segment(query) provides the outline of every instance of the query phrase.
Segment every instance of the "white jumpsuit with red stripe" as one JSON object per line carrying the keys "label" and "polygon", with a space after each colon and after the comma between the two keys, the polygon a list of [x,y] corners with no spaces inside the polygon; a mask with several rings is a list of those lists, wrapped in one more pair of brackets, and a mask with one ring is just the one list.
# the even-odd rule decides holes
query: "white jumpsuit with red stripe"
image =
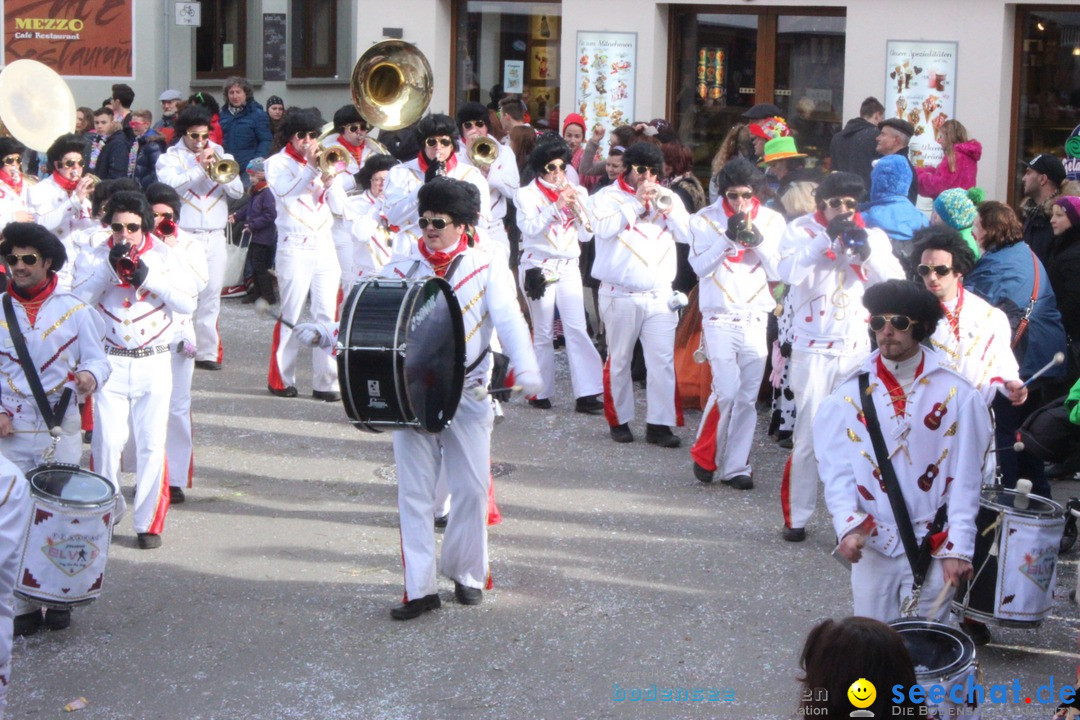
{"label": "white jumpsuit with red stripe", "polygon": [[7,459],[0,457],[0,718],[2,718],[6,707],[6,695],[11,682],[11,655],[13,640],[14,597],[13,590],[18,568],[20,546],[25,533],[31,511],[29,484],[20,469]]}
{"label": "white jumpsuit with red stripe", "polygon": [[620,178],[615,183],[602,189],[592,197],[591,212],[596,256],[591,274],[600,281],[600,312],[607,335],[608,358],[604,373],[605,415],[611,426],[624,424],[634,419],[634,401],[630,370],[635,344],[640,338],[647,368],[647,424],[674,426],[682,424],[675,403],[674,340],[678,314],[669,307],[677,264],[675,242],[687,242],[689,216],[681,200],[673,195],[669,212],[661,212],[638,201],[632,188]]}
{"label": "white jumpsuit with red stripe", "polygon": [[751,221],[763,238],[759,245],[748,249],[725,236],[731,211],[724,198],[694,214],[690,222],[692,239],[689,260],[699,278],[699,298],[706,349],[712,372],[712,391],[703,412],[697,438],[691,452],[694,461],[707,471],[718,471],[722,480],[753,475],[749,457],[756,425],[755,403],[766,364],[767,352],[766,330],[768,313],[776,307],[768,283],[777,279],[776,266],[779,256],[779,242],[785,228],[784,218],[778,213],[760,206],[751,212]]}
{"label": "white jumpsuit with red stripe", "polygon": [[171,348],[175,334],[174,313],[189,314],[195,311],[197,295],[192,274],[184,269],[179,254],[148,234],[137,249],[149,272],[138,289],[120,281],[108,260],[111,241],[79,257],[72,291],[97,309],[105,323],[105,350],[111,366],[111,376],[95,396],[95,428],[92,445],[95,470],[120,488],[120,457],[128,438],[130,417],[137,450],[136,483],[133,524],[136,533],[162,533],[169,502],[165,445],[172,385]]}

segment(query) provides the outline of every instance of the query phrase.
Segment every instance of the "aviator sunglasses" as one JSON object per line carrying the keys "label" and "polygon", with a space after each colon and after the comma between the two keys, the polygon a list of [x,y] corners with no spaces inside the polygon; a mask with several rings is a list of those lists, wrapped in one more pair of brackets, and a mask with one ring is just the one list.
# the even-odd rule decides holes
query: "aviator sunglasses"
{"label": "aviator sunglasses", "polygon": [[135,233],[141,230],[142,226],[141,223],[129,223],[125,224],[117,222],[110,224],[111,230],[116,233],[120,233],[126,230],[131,233]]}
{"label": "aviator sunglasses", "polygon": [[545,173],[553,173],[557,171],[564,171],[566,166],[565,162],[559,160],[555,160],[548,163],[544,166]]}
{"label": "aviator sunglasses", "polygon": [[902,332],[908,330],[912,324],[912,320],[908,316],[902,315],[872,315],[869,320],[869,326],[875,332],[880,332],[884,329],[887,321],[896,330]]}
{"label": "aviator sunglasses", "polygon": [[917,273],[922,277],[927,277],[932,273],[939,277],[943,277],[947,276],[952,272],[952,268],[946,265],[932,265],[921,264],[917,266]]}
{"label": "aviator sunglasses", "polygon": [[13,267],[21,260],[25,266],[30,267],[35,266],[38,262],[40,256],[36,254],[27,254],[23,255],[15,254],[7,254],[4,259],[9,266]]}
{"label": "aviator sunglasses", "polygon": [[753,197],[753,191],[747,191],[741,192],[733,191],[729,191],[725,193],[726,199],[732,202],[739,200],[739,199],[748,200]]}
{"label": "aviator sunglasses", "polygon": [[451,147],[453,144],[453,140],[449,138],[443,137],[436,138],[434,137],[430,137],[425,140],[426,147],[434,147],[437,145],[441,145],[444,147]]}
{"label": "aviator sunglasses", "polygon": [[826,202],[831,209],[838,209],[843,206],[850,210],[855,210],[858,206],[858,201],[852,198],[834,198],[826,199]]}
{"label": "aviator sunglasses", "polygon": [[419,227],[423,230],[430,226],[437,230],[442,230],[446,228],[448,224],[448,221],[442,218],[436,218],[430,219],[421,217],[418,221]]}

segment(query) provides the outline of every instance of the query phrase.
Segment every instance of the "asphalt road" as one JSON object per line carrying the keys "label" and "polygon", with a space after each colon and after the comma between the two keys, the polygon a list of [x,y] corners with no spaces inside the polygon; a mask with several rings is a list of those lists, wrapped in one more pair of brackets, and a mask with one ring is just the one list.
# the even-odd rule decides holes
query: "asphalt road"
{"label": "asphalt road", "polygon": [[[75,613],[71,629],[16,640],[7,717],[91,720],[421,718],[793,717],[799,698],[797,657],[806,633],[818,620],[851,613],[847,572],[827,555],[835,542],[823,508],[813,518],[806,543],[790,545],[780,540],[779,479],[785,452],[760,433],[754,449],[756,487],[747,493],[693,479],[688,449],[699,415],[689,412],[678,451],[645,445],[642,391],[633,445],[612,444],[603,419],[575,414],[562,353],[555,409],[540,412],[514,400],[495,432],[493,455],[502,524],[491,529],[491,563],[496,585],[478,608],[455,604],[450,580],[440,579],[443,608],[406,623],[390,621],[388,610],[402,599],[402,582],[393,462],[389,436],[357,432],[339,406],[310,399],[310,359],[300,362],[300,399],[276,399],[265,391],[271,322],[234,301],[224,303],[221,325],[226,342],[225,370],[195,376],[196,480],[186,503],[170,510],[161,550],[136,550],[130,515],[115,532],[102,598]],[[977,652],[986,684],[1020,681],[1026,695],[1042,684],[1072,682],[1077,662],[1077,608],[1067,597],[1076,577],[1076,552],[1063,559],[1055,614],[1038,630],[995,630],[995,643]],[[618,700],[620,692],[658,687],[713,689],[718,700],[671,702]],[[1050,717],[1047,706],[985,707],[983,718]],[[1080,490],[1071,482],[1054,488],[1061,500]],[[82,696],[86,708],[68,715],[64,705]]]}

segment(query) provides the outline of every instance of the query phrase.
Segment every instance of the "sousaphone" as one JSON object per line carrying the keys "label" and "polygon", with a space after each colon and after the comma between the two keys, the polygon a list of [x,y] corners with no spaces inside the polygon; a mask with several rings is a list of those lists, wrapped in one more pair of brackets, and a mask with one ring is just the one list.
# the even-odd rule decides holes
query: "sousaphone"
{"label": "sousaphone", "polygon": [[355,64],[350,81],[350,88],[353,101],[361,115],[372,125],[381,130],[397,130],[413,124],[422,116],[431,100],[433,92],[433,74],[427,59],[414,45],[398,40],[387,40],[375,44],[362,54]]}
{"label": "sousaphone", "polygon": [[28,59],[20,59],[6,65],[0,73],[0,135],[9,135],[33,150],[44,153],[60,135],[74,132],[76,116],[75,100],[67,84],[59,74],[43,63]]}

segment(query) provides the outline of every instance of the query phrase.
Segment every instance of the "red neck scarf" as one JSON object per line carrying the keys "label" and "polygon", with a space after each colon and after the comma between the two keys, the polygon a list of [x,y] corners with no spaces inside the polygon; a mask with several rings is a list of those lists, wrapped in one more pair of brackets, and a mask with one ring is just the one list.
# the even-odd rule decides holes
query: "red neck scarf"
{"label": "red neck scarf", "polygon": [[[884,384],[891,398],[895,413],[899,416],[904,414],[906,406],[906,394],[894,376],[889,372],[879,354],[876,361],[876,368],[877,374]],[[922,355],[914,376],[916,380],[920,377],[923,371],[925,360],[925,354]],[[866,401],[873,401],[869,399]]]}
{"label": "red neck scarf", "polygon": [[[451,172],[457,165],[457,157],[456,153],[452,153],[446,162],[444,169],[447,174]],[[418,155],[419,166],[422,172],[426,173],[430,164],[422,149]]]}
{"label": "red neck scarf", "polygon": [[955,310],[951,312],[942,301],[941,305],[943,312],[956,339],[959,343],[960,335],[960,316],[964,300],[964,290],[962,285],[958,285],[958,292]]}
{"label": "red neck scarf", "polygon": [[432,252],[426,245],[423,239],[417,244],[422,256],[432,265],[435,272],[438,277],[444,277],[448,267],[455,257],[467,248],[468,233],[462,233],[456,246],[446,251],[438,251]]}
{"label": "red neck scarf", "polygon": [[[756,219],[760,206],[760,201],[755,196],[751,200],[751,210],[747,213],[751,220]],[[727,217],[731,217],[736,213],[725,197],[721,203]]]}
{"label": "red neck scarf", "polygon": [[339,135],[338,139],[338,143],[349,152],[358,164],[362,164],[362,155],[366,142],[364,139],[359,145],[353,145],[344,139],[343,135]]}
{"label": "red neck scarf", "polygon": [[54,171],[51,175],[52,179],[57,185],[69,193],[73,192],[79,180],[70,180],[60,175],[58,171]]}
{"label": "red neck scarf", "polygon": [[21,194],[23,186],[23,177],[20,173],[19,180],[16,182],[6,170],[0,170],[0,181],[12,188],[16,194]]}
{"label": "red neck scarf", "polygon": [[265,179],[256,183],[251,186],[251,193],[253,194],[259,192],[268,186],[268,183]]}
{"label": "red neck scarf", "polygon": [[539,190],[549,201],[554,202],[558,200],[560,193],[557,191],[550,188],[543,184],[538,177],[535,182],[536,186]]}
{"label": "red neck scarf", "polygon": [[9,285],[9,291],[13,298],[22,304],[27,313],[28,319],[31,325],[35,325],[39,309],[44,301],[50,296],[57,286],[58,278],[55,272],[49,271],[47,278],[36,286],[24,292],[15,286],[13,282]]}
{"label": "red neck scarf", "polygon": [[623,191],[627,193],[632,195],[636,195],[636,189],[630,186],[625,180],[623,175],[621,175],[617,178],[616,182],[619,188]]}
{"label": "red neck scarf", "polygon": [[285,154],[292,158],[302,165],[307,165],[307,158],[297,152],[294,148],[291,142],[285,145],[284,150]]}

